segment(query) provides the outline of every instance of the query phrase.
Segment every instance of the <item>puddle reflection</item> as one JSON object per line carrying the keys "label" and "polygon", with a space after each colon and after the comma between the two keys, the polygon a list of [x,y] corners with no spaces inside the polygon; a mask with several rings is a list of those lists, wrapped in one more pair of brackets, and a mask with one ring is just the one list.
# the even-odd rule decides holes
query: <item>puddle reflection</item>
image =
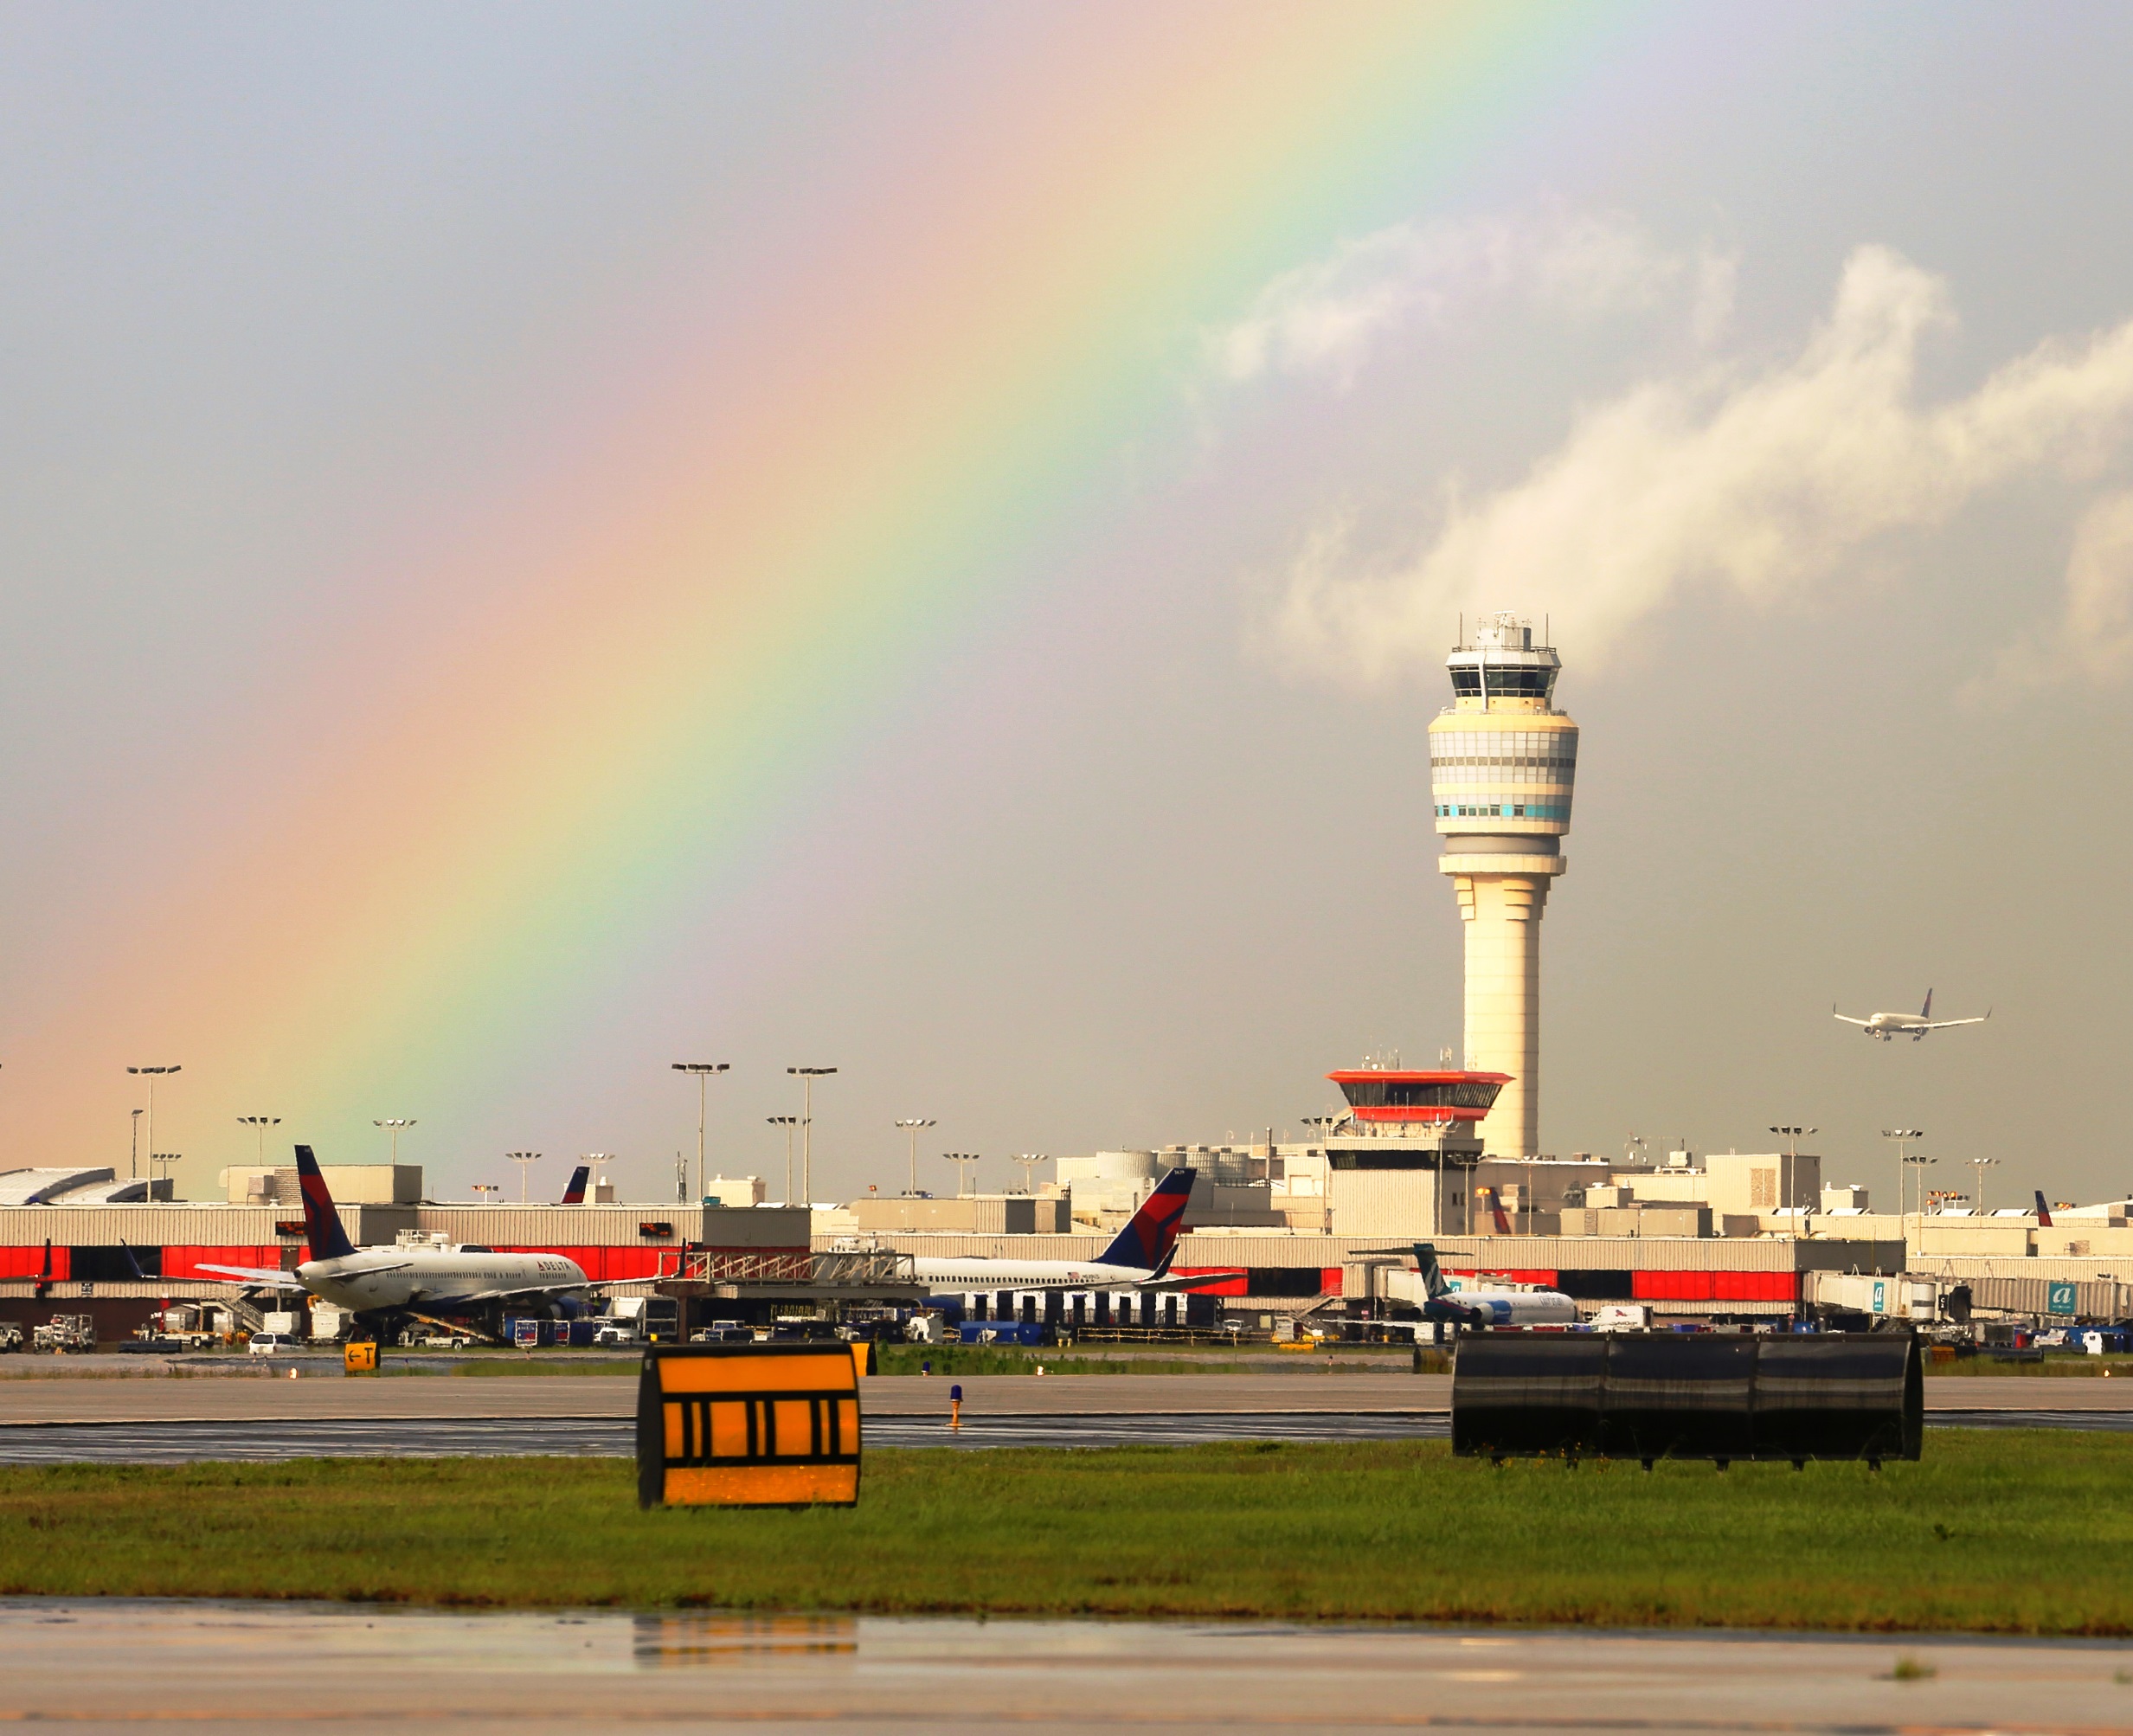
{"label": "puddle reflection", "polygon": [[642,1668],[712,1667],[762,1657],[856,1653],[858,1648],[858,1619],[838,1615],[743,1614],[684,1611],[634,1616],[633,1657]]}

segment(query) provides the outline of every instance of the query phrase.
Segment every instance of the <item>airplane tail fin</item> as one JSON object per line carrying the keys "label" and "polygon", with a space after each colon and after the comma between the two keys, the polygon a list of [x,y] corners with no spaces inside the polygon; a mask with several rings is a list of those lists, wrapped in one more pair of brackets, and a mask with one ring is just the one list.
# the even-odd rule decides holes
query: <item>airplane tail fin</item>
{"label": "airplane tail fin", "polygon": [[575,1168],[561,1201],[564,1206],[584,1204],[587,1186],[590,1173],[590,1166],[581,1164]]}
{"label": "airplane tail fin", "polygon": [[299,1144],[295,1147],[299,1185],[303,1199],[307,1241],[312,1259],[328,1259],[353,1254],[355,1250],[346,1233],[311,1146]]}
{"label": "airplane tail fin", "polygon": [[1513,1226],[1509,1221],[1502,1205],[1500,1189],[1492,1187],[1487,1190],[1495,1232],[1508,1235],[1513,1233]]}
{"label": "airplane tail fin", "polygon": [[2047,1229],[2054,1227],[2051,1215],[2041,1190],[2036,1190],[2034,1197],[2040,1227]]}
{"label": "airplane tail fin", "polygon": [[1414,1245],[1418,1271],[1423,1280],[1426,1296],[1433,1301],[1449,1293],[1449,1287],[1443,1276],[1433,1244],[1419,1243]]}
{"label": "airplane tail fin", "polygon": [[1192,1182],[1192,1173],[1187,1167],[1168,1170],[1110,1245],[1099,1257],[1100,1263],[1139,1268],[1152,1271],[1166,1268],[1174,1253]]}
{"label": "airplane tail fin", "polygon": [[1932,995],[1932,990],[1929,987],[1921,1011],[1921,1018],[1930,1019]]}
{"label": "airplane tail fin", "polygon": [[147,1276],[135,1252],[122,1238],[119,1244],[135,1281],[147,1282]]}

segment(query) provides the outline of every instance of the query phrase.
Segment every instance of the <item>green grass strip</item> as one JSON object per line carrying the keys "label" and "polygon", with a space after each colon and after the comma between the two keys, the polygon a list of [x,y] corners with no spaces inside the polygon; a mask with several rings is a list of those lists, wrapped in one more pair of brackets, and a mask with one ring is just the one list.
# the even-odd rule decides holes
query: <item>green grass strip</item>
{"label": "green grass strip", "polygon": [[1442,1443],[1244,1444],[1090,1450],[872,1451],[857,1510],[638,1512],[627,1463],[587,1459],[325,1460],[272,1465],[14,1468],[0,1470],[0,1595],[196,1596],[487,1604],[1220,1617],[2102,1635],[2133,1634],[2133,1437],[2069,1431],[1934,1431],[1921,1464],[1778,1466],[1663,1463],[1648,1476],[1629,1464],[1455,1461]]}

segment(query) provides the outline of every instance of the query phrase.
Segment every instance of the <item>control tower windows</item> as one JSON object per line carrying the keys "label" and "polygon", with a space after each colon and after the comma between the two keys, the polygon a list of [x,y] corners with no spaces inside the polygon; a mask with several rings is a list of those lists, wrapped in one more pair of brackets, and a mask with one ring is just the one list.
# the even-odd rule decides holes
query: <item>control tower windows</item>
{"label": "control tower windows", "polygon": [[1558,670],[1539,665],[1455,665],[1449,669],[1456,697],[1478,698],[1487,697],[1547,698],[1552,692]]}
{"label": "control tower windows", "polygon": [[1379,1078],[1345,1073],[1336,1077],[1350,1105],[1355,1108],[1458,1107],[1486,1110],[1493,1105],[1501,1088],[1501,1081],[1391,1076]]}
{"label": "control tower windows", "polygon": [[1440,818],[1522,818],[1568,823],[1571,807],[1567,802],[1525,801],[1521,802],[1473,803],[1442,802],[1436,804],[1436,817]]}
{"label": "control tower windows", "polygon": [[1545,731],[1440,731],[1430,736],[1432,770],[1451,768],[1472,770],[1523,771],[1573,775],[1576,764],[1577,731],[1566,730]]}

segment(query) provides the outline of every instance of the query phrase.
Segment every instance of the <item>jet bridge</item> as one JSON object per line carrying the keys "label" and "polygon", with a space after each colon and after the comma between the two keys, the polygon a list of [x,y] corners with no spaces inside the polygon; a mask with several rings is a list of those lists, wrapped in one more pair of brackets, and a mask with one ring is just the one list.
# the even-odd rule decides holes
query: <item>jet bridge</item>
{"label": "jet bridge", "polygon": [[886,1250],[814,1251],[690,1251],[666,1257],[652,1287],[657,1294],[678,1299],[849,1303],[877,1306],[923,1303],[929,1288],[916,1277],[912,1256]]}

